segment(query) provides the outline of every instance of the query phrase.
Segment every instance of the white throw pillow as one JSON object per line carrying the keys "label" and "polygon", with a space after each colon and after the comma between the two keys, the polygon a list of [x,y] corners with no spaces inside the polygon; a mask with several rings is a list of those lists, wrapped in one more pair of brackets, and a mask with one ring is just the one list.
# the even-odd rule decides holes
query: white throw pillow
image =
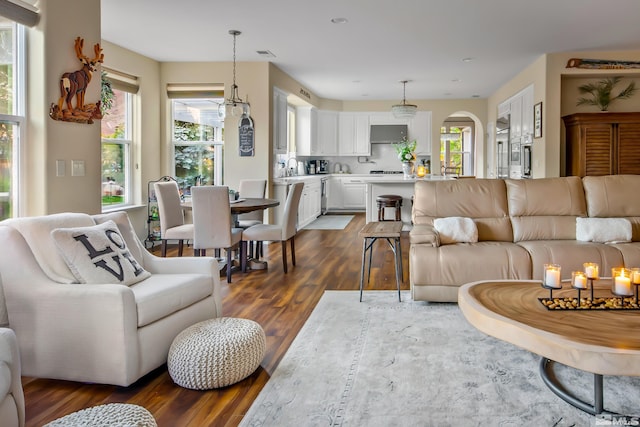
{"label": "white throw pillow", "polygon": [[53,229],[51,233],[60,253],[79,283],[96,284],[115,284],[132,285],[150,276],[149,272],[143,269],[131,254],[117,226],[112,220],[100,224],[88,227],[64,228]]}
{"label": "white throw pillow", "polygon": [[588,218],[576,217],[576,240],[581,241],[589,241],[601,243],[630,242],[632,238],[632,229],[631,222],[625,218]]}
{"label": "white throw pillow", "polygon": [[459,217],[447,217],[445,218],[438,218],[434,220],[434,227],[438,233],[441,244],[460,243],[474,243],[478,241],[478,231],[475,223],[471,218]]}

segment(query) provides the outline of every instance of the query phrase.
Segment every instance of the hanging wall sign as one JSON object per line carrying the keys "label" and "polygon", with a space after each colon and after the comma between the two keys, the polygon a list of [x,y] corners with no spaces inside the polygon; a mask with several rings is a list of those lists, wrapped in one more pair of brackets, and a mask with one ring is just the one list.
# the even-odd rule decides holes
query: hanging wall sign
{"label": "hanging wall sign", "polygon": [[254,130],[253,121],[249,115],[243,114],[239,121],[239,155],[242,157],[247,157],[254,156],[255,154]]}

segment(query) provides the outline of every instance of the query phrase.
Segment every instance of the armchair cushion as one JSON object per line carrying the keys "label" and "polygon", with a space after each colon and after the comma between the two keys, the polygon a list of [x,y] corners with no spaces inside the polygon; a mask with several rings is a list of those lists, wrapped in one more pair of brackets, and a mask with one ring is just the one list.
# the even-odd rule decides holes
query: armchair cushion
{"label": "armchair cushion", "polygon": [[51,234],[62,256],[78,282],[92,284],[108,284],[119,283],[125,285],[131,285],[148,278],[151,274],[142,268],[131,253],[115,222],[110,220],[101,224],[86,227],[64,228],[54,229]]}
{"label": "armchair cushion", "polygon": [[184,274],[156,274],[130,287],[133,292],[137,310],[137,326],[142,327],[170,315],[204,299],[212,294],[211,275],[186,273]]}
{"label": "armchair cushion", "polygon": [[602,243],[609,243],[630,242],[632,237],[632,229],[631,222],[625,218],[584,218],[578,217],[576,220],[576,240],[581,241],[590,241]]}

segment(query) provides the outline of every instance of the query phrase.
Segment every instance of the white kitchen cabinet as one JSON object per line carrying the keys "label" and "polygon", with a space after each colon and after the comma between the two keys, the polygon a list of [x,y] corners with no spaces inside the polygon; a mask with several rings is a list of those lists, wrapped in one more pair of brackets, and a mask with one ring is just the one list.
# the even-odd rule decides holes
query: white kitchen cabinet
{"label": "white kitchen cabinet", "polygon": [[338,155],[338,122],[339,114],[337,111],[317,110],[317,132],[316,136],[317,144],[317,152],[310,155],[334,156]]}
{"label": "white kitchen cabinet", "polygon": [[364,210],[366,207],[366,184],[361,179],[353,178],[346,178],[342,178],[343,209],[347,209]]}
{"label": "white kitchen cabinet", "polygon": [[315,180],[305,180],[298,210],[298,228],[300,229],[314,221],[321,213],[321,186],[320,179]]}
{"label": "white kitchen cabinet", "polygon": [[417,156],[422,156],[431,155],[432,148],[431,139],[431,123],[432,123],[430,111],[418,111],[414,117],[409,121],[408,128],[410,140],[417,140],[416,150],[415,151]]}
{"label": "white kitchen cabinet", "polygon": [[369,113],[349,112],[340,112],[338,123],[338,154],[341,156],[369,156],[371,153],[371,147],[369,139],[370,126]]}
{"label": "white kitchen cabinet", "polygon": [[527,89],[529,90],[525,90],[522,97],[522,135],[524,136],[531,135],[531,139],[534,132],[533,121],[533,95],[533,86]]}
{"label": "white kitchen cabinet", "polygon": [[317,125],[318,119],[318,112],[314,107],[306,106],[298,106],[296,109],[296,124],[295,128],[296,132],[296,156],[307,156],[318,155]]}
{"label": "white kitchen cabinet", "polygon": [[287,154],[287,115],[288,111],[287,100],[287,94],[284,92],[274,87],[273,90],[273,118],[274,122],[273,127],[273,136],[274,152],[277,154]]}
{"label": "white kitchen cabinet", "polygon": [[522,96],[517,96],[510,100],[510,138],[512,139],[521,137],[523,135],[522,130]]}

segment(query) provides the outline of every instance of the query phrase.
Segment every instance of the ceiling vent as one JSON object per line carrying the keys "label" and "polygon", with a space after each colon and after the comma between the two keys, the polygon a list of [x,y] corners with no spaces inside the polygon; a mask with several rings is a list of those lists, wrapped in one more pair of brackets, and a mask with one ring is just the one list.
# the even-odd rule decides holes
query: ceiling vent
{"label": "ceiling vent", "polygon": [[261,56],[267,58],[275,58],[275,55],[271,52],[267,50],[257,50],[259,51],[255,51]]}

